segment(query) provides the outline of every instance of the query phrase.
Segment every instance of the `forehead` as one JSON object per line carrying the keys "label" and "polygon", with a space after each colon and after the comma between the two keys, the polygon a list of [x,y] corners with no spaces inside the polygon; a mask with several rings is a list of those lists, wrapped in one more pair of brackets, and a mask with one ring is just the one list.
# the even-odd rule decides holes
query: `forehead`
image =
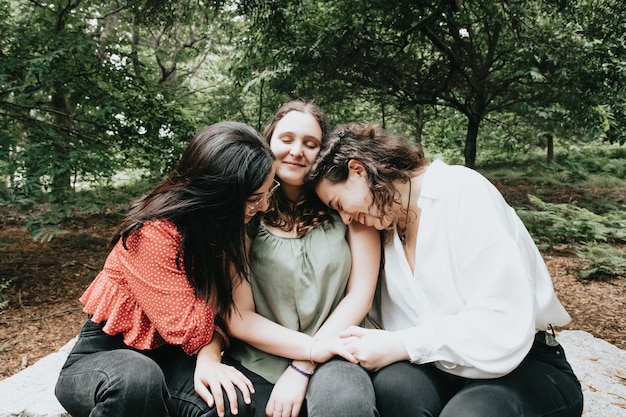
{"label": "forehead", "polygon": [[304,132],[308,135],[313,136],[320,140],[322,133],[321,128],[318,122],[312,114],[293,110],[286,114],[276,125],[274,132],[275,135],[286,131],[293,132]]}
{"label": "forehead", "polygon": [[339,199],[346,184],[342,183],[335,184],[326,179],[323,179],[316,185],[315,190],[319,198],[327,205],[334,203]]}

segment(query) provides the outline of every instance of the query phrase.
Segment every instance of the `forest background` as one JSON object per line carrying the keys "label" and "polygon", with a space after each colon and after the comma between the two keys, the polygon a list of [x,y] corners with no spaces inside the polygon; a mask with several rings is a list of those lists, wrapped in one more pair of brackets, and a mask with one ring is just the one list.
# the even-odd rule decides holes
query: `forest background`
{"label": "forest background", "polygon": [[[357,120],[371,120],[424,146],[427,155],[480,170],[498,186],[518,212],[544,254],[567,258],[575,280],[612,285],[601,295],[588,289],[571,296],[584,304],[591,293],[609,308],[624,306],[626,262],[626,3],[620,0],[430,0],[418,1],[354,0],[321,1],[257,0],[6,0],[0,3],[0,212],[0,360],[8,362],[5,376],[41,354],[22,334],[35,332],[57,334],[52,350],[70,335],[30,326],[46,317],[62,322],[78,310],[76,298],[105,261],[107,236],[133,199],[152,187],[171,169],[193,134],[204,126],[223,120],[238,120],[261,130],[279,105],[292,98],[313,99],[327,112],[332,125]],[[612,323],[598,335],[625,348],[623,314],[607,314],[606,310],[581,319]],[[62,298],[73,306],[49,312],[52,301]],[[99,255],[97,260],[81,261],[81,256]],[[67,269],[82,266],[83,273]]]}

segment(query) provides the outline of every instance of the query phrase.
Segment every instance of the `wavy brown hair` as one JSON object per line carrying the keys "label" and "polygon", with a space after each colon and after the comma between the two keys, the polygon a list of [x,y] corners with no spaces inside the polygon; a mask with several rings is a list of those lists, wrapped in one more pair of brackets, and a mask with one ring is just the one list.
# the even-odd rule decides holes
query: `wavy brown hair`
{"label": "wavy brown hair", "polygon": [[128,237],[142,227],[147,221],[155,219],[167,219],[175,225],[181,236],[181,242],[177,256],[177,267],[185,270],[187,278],[197,295],[207,300],[213,295],[217,305],[216,318],[221,321],[229,314],[232,304],[232,275],[246,276],[249,268],[245,244],[244,221],[245,202],[266,180],[272,169],[274,155],[256,130],[242,123],[232,122],[221,122],[208,127],[201,131],[192,139],[174,170],[148,194],[136,201],[118,226],[110,244],[114,245],[121,239],[125,249]]}
{"label": "wavy brown hair", "polygon": [[[303,192],[299,199],[294,202],[288,199],[280,187],[270,201],[270,207],[262,216],[264,222],[268,225],[287,231],[296,230],[297,236],[301,236],[311,229],[320,224],[329,224],[332,220],[331,214],[333,211],[326,206],[312,189],[303,186]],[[265,141],[269,145],[277,124],[289,113],[294,111],[312,115],[319,124],[322,134],[321,140],[323,145],[328,133],[328,124],[325,116],[321,108],[311,101],[293,100],[280,107],[271,120],[266,126],[263,135]],[[277,181],[281,179],[276,176]]]}
{"label": "wavy brown hair", "polygon": [[410,146],[405,139],[388,131],[373,123],[361,122],[342,125],[333,130],[323,145],[319,155],[307,178],[307,188],[312,188],[324,178],[334,184],[346,181],[348,177],[348,161],[357,159],[364,167],[366,172],[368,184],[373,196],[372,205],[376,207],[382,215],[391,215],[393,203],[399,203],[400,194],[392,184],[396,181],[405,182],[410,180],[413,172],[425,166],[428,162],[421,147]]}

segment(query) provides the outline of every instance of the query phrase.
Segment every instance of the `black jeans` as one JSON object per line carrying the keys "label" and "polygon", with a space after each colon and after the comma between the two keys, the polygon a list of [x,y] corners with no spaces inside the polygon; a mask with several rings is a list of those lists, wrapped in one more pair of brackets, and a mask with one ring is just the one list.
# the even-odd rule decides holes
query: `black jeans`
{"label": "black jeans", "polygon": [[530,352],[518,367],[506,376],[493,379],[469,379],[455,376],[440,370],[431,364],[415,365],[408,362],[397,362],[382,369],[372,375],[377,400],[377,404],[381,417],[423,416],[444,417],[580,417],[583,409],[583,396],[580,384],[566,359],[563,349],[560,345],[550,347],[545,341],[545,332],[538,332]]}
{"label": "black jeans", "polygon": [[[62,369],[54,391],[62,406],[74,417],[98,417],[102,416],[113,417],[176,417],[217,416],[216,408],[210,408],[202,398],[195,393],[193,382],[195,366],[195,357],[189,356],[178,346],[167,345],[150,351],[140,351],[129,347],[123,343],[122,335],[110,336],[102,331],[104,323],[97,324],[87,320],[80,332],[78,340]],[[253,410],[244,404],[243,398],[238,391],[239,417],[253,416]],[[228,400],[225,395],[226,415],[230,415]]]}

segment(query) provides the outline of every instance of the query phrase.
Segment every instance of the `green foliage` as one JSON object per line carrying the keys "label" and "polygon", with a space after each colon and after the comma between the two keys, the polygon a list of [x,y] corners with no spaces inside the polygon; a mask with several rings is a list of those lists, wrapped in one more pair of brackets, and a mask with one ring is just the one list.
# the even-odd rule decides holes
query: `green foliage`
{"label": "green foliage", "polygon": [[623,251],[611,245],[617,244],[622,245],[626,242],[626,213],[623,209],[600,216],[586,209],[578,207],[572,204],[554,204],[546,203],[534,196],[529,195],[530,201],[538,210],[517,209],[517,212],[540,249],[547,249],[563,243],[573,245],[577,255],[583,262],[584,266],[580,269],[580,278],[585,279],[596,279],[610,277],[626,277],[626,258]]}
{"label": "green foliage", "polygon": [[597,280],[620,277],[622,278],[626,277],[626,256],[624,256],[624,251],[607,244],[587,244],[575,251],[577,255],[583,262],[584,266],[578,274],[581,279]]}
{"label": "green foliage", "polygon": [[37,205],[26,203],[33,201],[29,199],[16,199],[6,202],[5,205],[24,207],[31,213],[24,225],[24,229],[29,232],[34,241],[49,242],[55,238],[66,233],[60,224],[65,220],[69,219],[77,213],[95,215],[112,213],[121,215],[126,212],[131,201],[150,191],[154,187],[156,179],[139,178],[118,186],[97,186],[71,194],[61,201],[57,201],[48,198],[46,203],[41,202],[48,196],[43,194]]}
{"label": "green foliage", "polygon": [[538,210],[517,209],[518,214],[539,246],[545,249],[563,243],[612,242],[610,243],[626,242],[626,216],[622,213],[611,213],[605,216],[598,215],[584,208],[578,207],[572,204],[563,203],[559,204],[547,203],[532,195],[527,196],[531,203]]}

